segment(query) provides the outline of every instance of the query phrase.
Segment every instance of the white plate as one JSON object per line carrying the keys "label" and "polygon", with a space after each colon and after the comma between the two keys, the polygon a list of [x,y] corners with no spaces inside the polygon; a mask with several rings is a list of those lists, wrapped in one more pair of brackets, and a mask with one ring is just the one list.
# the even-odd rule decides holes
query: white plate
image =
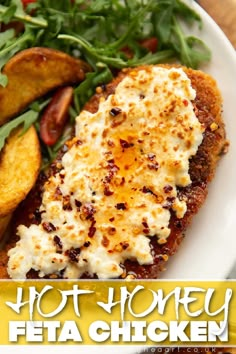
{"label": "white plate", "polygon": [[[221,279],[225,278],[236,260],[236,140],[236,97],[235,93],[236,89],[236,55],[232,46],[222,32],[210,17],[192,0],[185,0],[186,3],[191,6],[199,13],[202,18],[204,26],[203,30],[194,29],[193,33],[202,38],[209,46],[212,52],[212,62],[200,68],[213,75],[217,81],[223,96],[224,102],[224,118],[229,139],[231,143],[229,152],[220,162],[215,179],[211,184],[207,200],[199,213],[195,218],[187,233],[186,238],[182,244],[178,252],[170,261],[168,265],[168,270],[163,274],[163,278],[170,279]],[[140,353],[142,346],[138,347],[122,346],[110,347],[100,345],[91,347],[77,346],[66,346],[66,351],[69,354],[79,353],[90,354],[96,353],[109,354],[113,354],[117,353],[130,354]],[[32,350],[32,346],[20,346],[16,348],[18,353],[31,354]],[[64,353],[65,346],[49,346],[50,353]],[[12,346],[5,346],[3,351],[7,354],[12,354]],[[41,346],[35,345],[33,349],[35,353],[41,353]],[[43,347],[45,352],[47,347]]]}
{"label": "white plate", "polygon": [[194,8],[200,15],[203,21],[203,30],[196,28],[192,32],[205,41],[212,51],[212,59],[210,63],[201,67],[202,70],[212,75],[217,81],[223,97],[223,115],[226,126],[227,136],[230,141],[230,148],[228,154],[222,158],[217,169],[215,178],[210,186],[207,199],[197,216],[195,217],[191,226],[187,231],[186,236],[177,254],[172,258],[167,266],[167,270],[161,277],[171,279],[221,279],[226,277],[236,261],[236,55],[234,49],[226,37],[216,24],[206,13],[203,9],[192,0],[185,0],[186,3]]}

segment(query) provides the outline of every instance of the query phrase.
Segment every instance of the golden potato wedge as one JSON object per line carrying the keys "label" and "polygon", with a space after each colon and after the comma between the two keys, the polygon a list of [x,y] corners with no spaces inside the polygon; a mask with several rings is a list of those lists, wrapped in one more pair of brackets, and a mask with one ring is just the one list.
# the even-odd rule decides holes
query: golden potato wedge
{"label": "golden potato wedge", "polygon": [[22,51],[16,54],[5,66],[3,72],[8,78],[8,83],[5,88],[0,86],[0,126],[24,109],[31,102],[57,87],[69,84],[76,84],[83,80],[86,72],[90,71],[90,68],[88,64],[81,60],[76,59],[60,51],[49,48],[34,47]]}
{"label": "golden potato wedge", "polygon": [[14,211],[20,202],[24,199],[35,183],[40,169],[41,159],[41,155],[39,142],[35,128],[31,127],[25,134],[20,135],[21,129],[14,130],[0,154],[0,217],[3,217]]}
{"label": "golden potato wedge", "polygon": [[0,218],[0,240],[1,240],[4,234],[4,232],[5,232],[10,221],[12,216],[12,213],[9,214],[5,216],[1,217]]}

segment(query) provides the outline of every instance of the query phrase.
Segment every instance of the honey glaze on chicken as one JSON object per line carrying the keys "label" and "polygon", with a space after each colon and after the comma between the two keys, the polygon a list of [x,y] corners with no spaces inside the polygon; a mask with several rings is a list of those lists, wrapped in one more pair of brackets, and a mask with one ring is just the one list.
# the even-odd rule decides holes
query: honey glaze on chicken
{"label": "honey glaze on chicken", "polygon": [[178,187],[186,187],[191,184],[189,169],[189,160],[196,154],[203,137],[204,128],[196,116],[192,102],[197,96],[186,73],[180,68],[153,67],[131,71],[117,85],[114,93],[105,98],[101,98],[98,109],[94,114],[85,110],[77,117],[75,138],[69,142],[69,149],[62,158],[62,169],[49,178],[45,184],[40,208],[41,218],[39,225],[33,224],[27,227],[21,224],[18,228],[19,241],[9,252],[8,272],[11,278],[25,278],[30,269],[34,269],[42,277],[52,274],[63,274],[63,278],[79,278],[85,273],[103,279],[121,277],[125,269],[123,265],[127,260],[135,261],[141,265],[149,265],[153,263],[153,255],[150,240],[163,246],[167,241],[171,231],[169,227],[171,214],[175,214],[176,219],[182,220],[187,210],[186,198],[178,195]]}

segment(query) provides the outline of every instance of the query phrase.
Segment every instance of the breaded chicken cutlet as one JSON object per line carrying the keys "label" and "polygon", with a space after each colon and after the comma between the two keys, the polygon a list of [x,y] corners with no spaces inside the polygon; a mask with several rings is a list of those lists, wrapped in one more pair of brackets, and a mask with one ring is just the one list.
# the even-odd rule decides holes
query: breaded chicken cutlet
{"label": "breaded chicken cutlet", "polygon": [[221,114],[222,108],[221,95],[214,79],[201,71],[167,65],[141,67],[123,70],[110,84],[98,88],[96,93],[85,106],[83,111],[77,119],[76,134],[68,143],[51,168],[50,176],[46,180],[42,177],[30,195],[22,204],[14,216],[18,234],[12,232],[5,249],[0,253],[0,278],[25,278],[120,278],[155,279],[166,266],[167,259],[176,252],[184,236],[185,230],[205,200],[209,183],[213,178],[218,160],[227,147],[224,125]]}

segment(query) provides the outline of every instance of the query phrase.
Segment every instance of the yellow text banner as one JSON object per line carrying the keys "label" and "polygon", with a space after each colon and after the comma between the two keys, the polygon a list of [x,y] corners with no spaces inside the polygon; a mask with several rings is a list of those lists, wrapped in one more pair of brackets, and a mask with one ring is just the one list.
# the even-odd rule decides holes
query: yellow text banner
{"label": "yellow text banner", "polygon": [[0,345],[41,344],[66,344],[93,345],[97,344],[108,345],[114,344],[135,345],[182,346],[236,346],[236,281],[217,282],[213,281],[85,281],[59,281],[44,280],[40,281],[1,281],[0,296],[0,328],[1,332]]}

